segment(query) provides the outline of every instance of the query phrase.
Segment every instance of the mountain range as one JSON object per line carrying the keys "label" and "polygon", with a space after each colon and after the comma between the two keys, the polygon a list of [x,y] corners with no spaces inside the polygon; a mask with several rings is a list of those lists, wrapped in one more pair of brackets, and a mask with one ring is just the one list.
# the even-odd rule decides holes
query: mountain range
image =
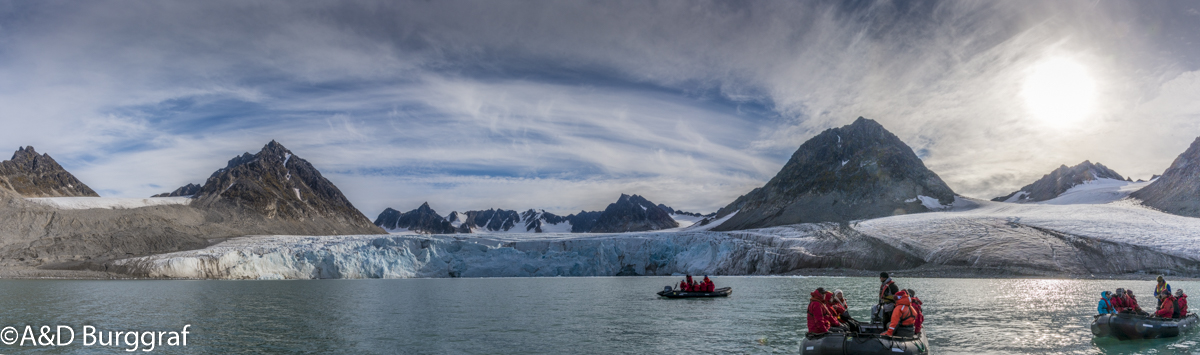
{"label": "mountain range", "polygon": [[515,232],[538,233],[552,232],[563,233],[616,233],[660,230],[680,227],[679,223],[673,216],[696,218],[700,215],[684,212],[677,213],[674,209],[661,204],[657,205],[640,196],[622,194],[617,201],[611,204],[603,211],[583,211],[565,216],[561,216],[541,210],[530,209],[520,213],[514,210],[492,209],[478,211],[452,212],[446,217],[442,217],[426,203],[411,211],[403,212],[390,208],[385,209],[375,220],[374,224],[390,231],[409,231],[426,234]]}
{"label": "mountain range", "polygon": [[[119,260],[135,260],[145,256],[208,248],[228,238],[255,235],[351,235],[395,233],[450,234],[481,233],[614,233],[666,231],[749,248],[737,259],[760,264],[771,255],[791,255],[771,262],[771,273],[807,267],[879,268],[887,265],[858,259],[902,254],[903,266],[937,265],[954,266],[985,264],[1009,270],[1056,270],[1112,272],[1200,269],[1200,261],[1172,251],[1170,240],[1149,247],[1125,236],[1137,234],[1116,224],[1098,232],[1089,225],[1119,223],[1154,229],[1139,222],[1149,210],[1200,218],[1200,137],[1162,175],[1147,182],[1133,182],[1101,164],[1088,161],[1069,167],[1064,165],[1016,191],[988,202],[957,196],[908,145],[873,120],[860,117],[849,125],[828,129],[803,143],[773,178],[710,215],[675,210],[637,195],[623,194],[602,211],[585,211],[564,215],[538,210],[486,209],[439,215],[427,202],[405,213],[388,207],[372,222],[311,164],[277,142],[268,142],[258,153],[236,156],[200,184],[189,184],[151,199],[128,199],[103,208],[91,202],[107,201],[51,158],[28,147],[20,147],[10,160],[0,162],[0,266],[103,270],[121,272],[147,269]],[[628,266],[615,265],[621,274],[656,274],[680,269],[645,262],[628,272]],[[1060,260],[1022,259],[1045,251],[1033,245],[1053,245],[1048,258],[1069,254],[1078,259],[1068,266]],[[761,240],[761,236],[803,229],[801,240]],[[1123,251],[1132,248],[1163,257],[1159,262],[1148,262]],[[756,267],[720,266],[731,272],[758,273]],[[1063,204],[1092,204],[1100,207],[1056,209]],[[1108,203],[1130,197],[1137,208]],[[1122,267],[1100,265],[1107,259],[1124,260]],[[990,237],[979,239],[975,228],[987,229]],[[795,248],[780,246],[796,244],[804,253],[791,256]],[[1176,225],[1190,225],[1187,219],[1172,218]],[[1063,221],[1045,220],[1037,216],[1060,216]],[[655,248],[689,248],[693,246],[660,245]],[[770,243],[762,248],[737,243]],[[670,243],[689,243],[683,235]]]}
{"label": "mountain range", "polygon": [[[341,192],[309,163],[293,154],[273,140],[256,154],[245,154],[230,160],[227,166],[214,172],[192,198],[177,198],[158,204],[144,204],[155,199],[117,199],[116,205],[103,208],[85,204],[72,204],[82,201],[106,201],[44,154],[39,156],[30,146],[19,149],[12,160],[1,163],[4,185],[0,185],[0,266],[103,269],[106,260],[204,247],[225,238],[261,234],[322,235],[386,233],[355,209]],[[72,200],[45,199],[47,196],[76,198]]]}

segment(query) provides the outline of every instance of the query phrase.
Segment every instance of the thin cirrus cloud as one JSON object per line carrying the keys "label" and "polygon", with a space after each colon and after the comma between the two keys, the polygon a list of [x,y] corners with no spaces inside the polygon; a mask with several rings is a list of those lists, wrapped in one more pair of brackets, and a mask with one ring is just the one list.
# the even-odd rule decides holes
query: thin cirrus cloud
{"label": "thin cirrus cloud", "polygon": [[[876,119],[904,140],[959,194],[985,198],[1008,193],[1062,164],[1094,160],[1137,178],[1160,172],[1200,133],[1195,97],[1200,93],[1200,12],[1188,2],[780,2],[656,2],[628,1],[525,3],[476,1],[403,2],[241,2],[71,3],[0,3],[0,141],[12,146],[33,145],[50,154],[104,196],[144,196],[202,180],[232,157],[276,139],[316,165],[368,216],[386,207],[410,209],[427,200],[440,211],[488,208],[539,208],[558,213],[599,209],[622,193],[636,193],[680,209],[713,211],[770,178],[804,139],[862,116]],[[1077,125],[1055,126],[1029,114],[1020,90],[1038,64],[1053,60],[1077,62],[1095,83],[1096,106]]]}

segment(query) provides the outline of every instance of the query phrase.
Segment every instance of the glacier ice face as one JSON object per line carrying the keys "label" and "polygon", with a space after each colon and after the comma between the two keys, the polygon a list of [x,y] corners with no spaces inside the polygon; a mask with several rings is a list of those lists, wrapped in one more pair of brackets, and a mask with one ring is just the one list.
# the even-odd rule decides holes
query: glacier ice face
{"label": "glacier ice face", "polygon": [[[845,231],[834,223],[782,227],[740,232],[621,233],[580,237],[576,234],[534,234],[470,237],[450,235],[413,236],[261,236],[237,238],[203,249],[119,260],[113,265],[135,275],[168,278],[272,279],[460,277],[578,276],[703,274],[720,275],[755,275],[778,274],[801,268],[830,267],[851,267],[866,268],[890,266],[870,261],[886,259],[877,254],[882,243],[863,242],[858,235],[841,235]],[[903,267],[915,267],[921,262],[915,258],[901,259]]]}
{"label": "glacier ice face", "polygon": [[608,234],[524,233],[435,235],[259,236],[236,238],[203,249],[116,260],[107,265],[118,271],[150,277],[177,278],[258,279],[569,276],[656,275],[690,274],[733,275],[785,274],[813,268],[839,268],[869,270],[901,270],[927,266],[975,268],[1016,275],[1080,275],[1170,271],[1187,275],[1200,275],[1200,219],[1164,214],[1127,199],[1105,204],[1013,204],[960,198],[943,211],[856,221],[844,226],[835,223],[803,224],[729,232],[708,231],[715,223],[670,231]]}

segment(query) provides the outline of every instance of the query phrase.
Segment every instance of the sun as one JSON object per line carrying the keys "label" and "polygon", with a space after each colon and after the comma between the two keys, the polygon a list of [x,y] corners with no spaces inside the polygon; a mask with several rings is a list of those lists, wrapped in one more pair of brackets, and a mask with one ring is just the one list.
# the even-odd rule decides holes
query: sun
{"label": "sun", "polygon": [[1045,123],[1054,126],[1069,126],[1077,124],[1092,114],[1094,108],[1096,85],[1086,67],[1075,61],[1063,58],[1052,58],[1034,65],[1025,80],[1021,93],[1030,114]]}

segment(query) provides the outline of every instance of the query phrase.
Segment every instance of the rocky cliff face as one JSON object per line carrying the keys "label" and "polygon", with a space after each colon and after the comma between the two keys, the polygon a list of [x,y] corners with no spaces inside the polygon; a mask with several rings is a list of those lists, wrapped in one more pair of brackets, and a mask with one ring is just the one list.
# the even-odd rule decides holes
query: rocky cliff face
{"label": "rocky cliff face", "polygon": [[1123,176],[1099,163],[1093,163],[1089,161],[1085,161],[1075,166],[1069,167],[1063,165],[1035,182],[1007,195],[994,198],[991,201],[1002,202],[1038,202],[1053,199],[1075,186],[1097,179],[1104,179],[1127,180]]}
{"label": "rocky cliff face", "polygon": [[525,230],[529,232],[544,233],[551,226],[570,226],[569,217],[574,216],[572,214],[566,217],[560,216],[540,210],[537,211],[530,209],[521,214],[521,217],[524,222]]}
{"label": "rocky cliff face", "polygon": [[162,193],[151,196],[152,197],[173,197],[192,196],[199,192],[202,186],[201,185],[189,183],[188,184],[168,193]]}
{"label": "rocky cliff face", "polygon": [[1131,197],[1142,200],[1143,204],[1165,212],[1183,216],[1200,217],[1200,138],[1197,138],[1187,150],[1180,155],[1164,173],[1147,186],[1132,193]]}
{"label": "rocky cliff face", "polygon": [[64,169],[52,158],[47,154],[38,155],[33,146],[19,148],[9,160],[0,162],[0,188],[6,188],[24,197],[100,197],[97,193]]}
{"label": "rocky cliff face", "polygon": [[622,194],[616,202],[609,205],[598,217],[589,232],[596,233],[614,233],[658,230],[678,227],[679,225],[668,213],[653,203],[638,195],[628,195]]}
{"label": "rocky cliff face", "polygon": [[[680,226],[666,210],[637,195],[621,195],[617,202],[609,205],[605,211],[582,211],[578,213],[562,216],[540,210],[529,209],[523,212],[501,209],[494,209],[460,212],[455,211],[443,218],[425,204],[417,209],[403,213],[391,208],[385,209],[374,222],[377,226],[390,230],[411,230],[429,234],[514,232],[523,233],[612,233],[659,230]],[[700,215],[679,211],[675,212],[686,216]]]}
{"label": "rocky cliff face", "polygon": [[458,226],[458,230],[462,233],[469,233],[473,231],[481,230],[493,232],[504,231],[509,231],[518,228],[516,231],[524,231],[525,227],[522,222],[521,214],[514,210],[492,209],[480,211],[468,211],[464,213],[452,213],[448,221]]}
{"label": "rocky cliff face", "polygon": [[297,222],[280,225],[286,227],[273,234],[367,234],[384,233],[351,204],[335,185],[326,179],[308,162],[296,156],[279,143],[272,141],[256,154],[246,153],[229,161],[226,167],[214,172],[194,196],[193,206],[197,208],[232,208],[270,220]]}
{"label": "rocky cliff face", "polygon": [[425,234],[451,234],[456,232],[456,228],[452,226],[450,222],[436,213],[426,202],[416,209],[402,213],[396,210],[389,208],[386,209],[379,215],[374,224],[385,229],[393,231],[403,230],[407,230]]}
{"label": "rocky cliff face", "polygon": [[875,121],[860,117],[850,125],[827,130],[802,144],[777,175],[761,188],[741,197],[721,210],[716,217],[720,218],[736,212],[738,213],[713,230],[735,230],[814,222],[839,222],[929,211],[942,205],[951,205],[954,200],[954,192],[934,173],[926,168],[910,147]]}

